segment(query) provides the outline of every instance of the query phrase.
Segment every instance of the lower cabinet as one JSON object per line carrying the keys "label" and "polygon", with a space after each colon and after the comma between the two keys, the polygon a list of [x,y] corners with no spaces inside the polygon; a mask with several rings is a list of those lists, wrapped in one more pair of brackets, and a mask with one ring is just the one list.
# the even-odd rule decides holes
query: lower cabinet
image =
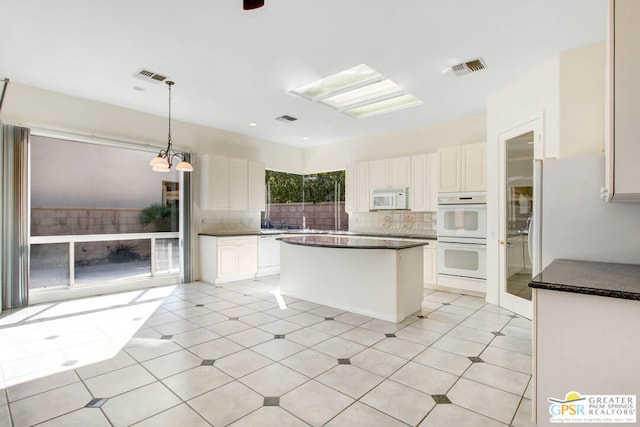
{"label": "lower cabinet", "polygon": [[430,245],[424,246],[423,250],[424,254],[424,268],[423,266],[424,287],[430,289],[436,287],[438,275],[437,274],[437,244],[435,241],[428,244]]}
{"label": "lower cabinet", "polygon": [[238,236],[228,237],[200,236],[200,262],[201,280],[210,283],[220,283],[249,278],[256,276],[258,265],[258,245],[257,236]]}

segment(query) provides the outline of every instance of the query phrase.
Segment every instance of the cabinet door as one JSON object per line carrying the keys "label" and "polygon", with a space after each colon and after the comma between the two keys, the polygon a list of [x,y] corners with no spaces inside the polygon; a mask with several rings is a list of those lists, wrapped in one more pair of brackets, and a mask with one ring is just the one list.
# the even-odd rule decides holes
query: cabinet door
{"label": "cabinet door", "polygon": [[257,241],[255,238],[253,243],[242,243],[238,248],[238,275],[249,275],[257,273],[258,261],[258,250]]}
{"label": "cabinet door", "polygon": [[347,164],[345,172],[345,211],[348,213],[356,212],[357,208],[357,197],[358,199],[357,190],[357,167],[355,163],[353,164]]}
{"label": "cabinet door", "polygon": [[256,211],[265,211],[265,167],[264,163],[254,162],[249,161],[248,164],[248,209]]}
{"label": "cabinet door", "polygon": [[460,149],[459,145],[454,147],[448,147],[439,149],[438,151],[440,159],[439,184],[438,188],[439,192],[456,192],[461,191],[460,178]]}
{"label": "cabinet door", "polygon": [[218,274],[217,273],[218,278],[227,278],[237,276],[239,271],[238,258],[238,246],[234,244],[224,244],[219,243],[217,248]]}
{"label": "cabinet door", "polygon": [[438,199],[438,191],[440,167],[440,158],[438,153],[429,153],[427,156],[425,195],[426,200],[425,207],[425,211],[433,212],[437,211]]}
{"label": "cabinet door", "polygon": [[412,211],[425,211],[427,203],[428,184],[427,179],[427,154],[422,155],[411,156],[411,164],[412,180],[409,193],[409,204]]}
{"label": "cabinet door", "polygon": [[369,162],[361,162],[356,165],[357,179],[356,185],[357,197],[356,212],[368,212],[370,204],[369,170]]}
{"label": "cabinet door", "polygon": [[200,203],[202,209],[229,209],[229,158],[210,155],[204,155],[202,158],[202,171],[199,172],[201,177],[200,188]]}
{"label": "cabinet door", "polygon": [[394,189],[398,189],[410,187],[411,183],[411,157],[401,157],[388,160],[388,187]]}
{"label": "cabinet door", "polygon": [[385,159],[383,160],[377,160],[369,162],[369,184],[371,189],[384,189],[389,187],[388,183],[389,181],[389,161]]}
{"label": "cabinet door", "polygon": [[246,210],[248,206],[248,164],[246,160],[229,158],[229,209],[235,209]]}
{"label": "cabinet door", "polygon": [[435,245],[424,246],[424,285],[437,285],[437,251]]}
{"label": "cabinet door", "polygon": [[461,146],[462,169],[462,173],[461,177],[462,181],[462,191],[486,191],[486,183],[485,179],[486,173],[486,143],[479,143],[477,144],[470,144]]}

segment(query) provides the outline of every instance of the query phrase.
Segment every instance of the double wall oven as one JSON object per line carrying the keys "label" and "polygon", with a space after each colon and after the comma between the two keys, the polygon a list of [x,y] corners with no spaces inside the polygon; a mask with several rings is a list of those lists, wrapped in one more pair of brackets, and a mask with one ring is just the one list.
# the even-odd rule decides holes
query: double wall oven
{"label": "double wall oven", "polygon": [[486,240],[487,234],[486,193],[440,193],[438,200],[438,216],[437,220],[438,242],[438,283],[442,285],[484,292],[486,288]]}

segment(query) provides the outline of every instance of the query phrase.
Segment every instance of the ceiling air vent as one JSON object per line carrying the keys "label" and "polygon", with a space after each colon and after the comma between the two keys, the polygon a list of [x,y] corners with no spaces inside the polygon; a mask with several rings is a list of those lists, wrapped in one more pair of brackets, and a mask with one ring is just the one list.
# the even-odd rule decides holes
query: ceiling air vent
{"label": "ceiling air vent", "polygon": [[168,77],[145,69],[142,69],[135,73],[134,76],[135,77],[148,82],[159,83],[165,81]]}
{"label": "ceiling air vent", "polygon": [[455,75],[461,76],[467,74],[485,69],[487,66],[482,58],[478,58],[470,61],[455,65],[451,67]]}
{"label": "ceiling air vent", "polygon": [[292,122],[298,120],[297,118],[289,115],[283,115],[281,116],[276,118],[276,120],[286,122]]}

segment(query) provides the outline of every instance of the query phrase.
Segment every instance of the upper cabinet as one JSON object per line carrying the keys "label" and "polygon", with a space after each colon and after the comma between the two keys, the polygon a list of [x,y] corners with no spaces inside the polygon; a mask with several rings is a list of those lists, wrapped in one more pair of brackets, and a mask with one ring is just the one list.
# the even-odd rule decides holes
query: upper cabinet
{"label": "upper cabinet", "polygon": [[471,192],[486,191],[486,143],[476,143],[442,148],[438,150],[439,158],[439,179],[438,192]]}
{"label": "upper cabinet", "polygon": [[263,163],[251,162],[245,160],[212,155],[202,155],[201,159],[200,176],[200,209],[215,210],[264,210],[265,203],[264,199],[265,195],[264,189],[265,185],[265,168]]}
{"label": "upper cabinet", "polygon": [[410,207],[412,211],[437,211],[437,206],[439,167],[439,157],[437,153],[416,155],[411,157],[411,166],[412,178],[409,197]]}
{"label": "upper cabinet", "polygon": [[407,156],[389,159],[376,160],[369,162],[369,185],[371,190],[384,189],[393,189],[406,188],[411,185],[411,158]]}
{"label": "upper cabinet", "polygon": [[609,0],[609,32],[608,55],[608,97],[606,142],[607,164],[607,187],[603,193],[603,198],[612,201],[640,201],[640,170],[637,163],[640,158],[640,145],[637,134],[638,108],[637,104],[640,97],[640,84],[637,79],[640,74],[640,27],[637,22],[640,18],[640,2],[636,0]]}
{"label": "upper cabinet", "polygon": [[346,166],[346,179],[345,210],[350,213],[361,212],[369,212],[369,200],[370,162],[360,162],[352,164]]}

